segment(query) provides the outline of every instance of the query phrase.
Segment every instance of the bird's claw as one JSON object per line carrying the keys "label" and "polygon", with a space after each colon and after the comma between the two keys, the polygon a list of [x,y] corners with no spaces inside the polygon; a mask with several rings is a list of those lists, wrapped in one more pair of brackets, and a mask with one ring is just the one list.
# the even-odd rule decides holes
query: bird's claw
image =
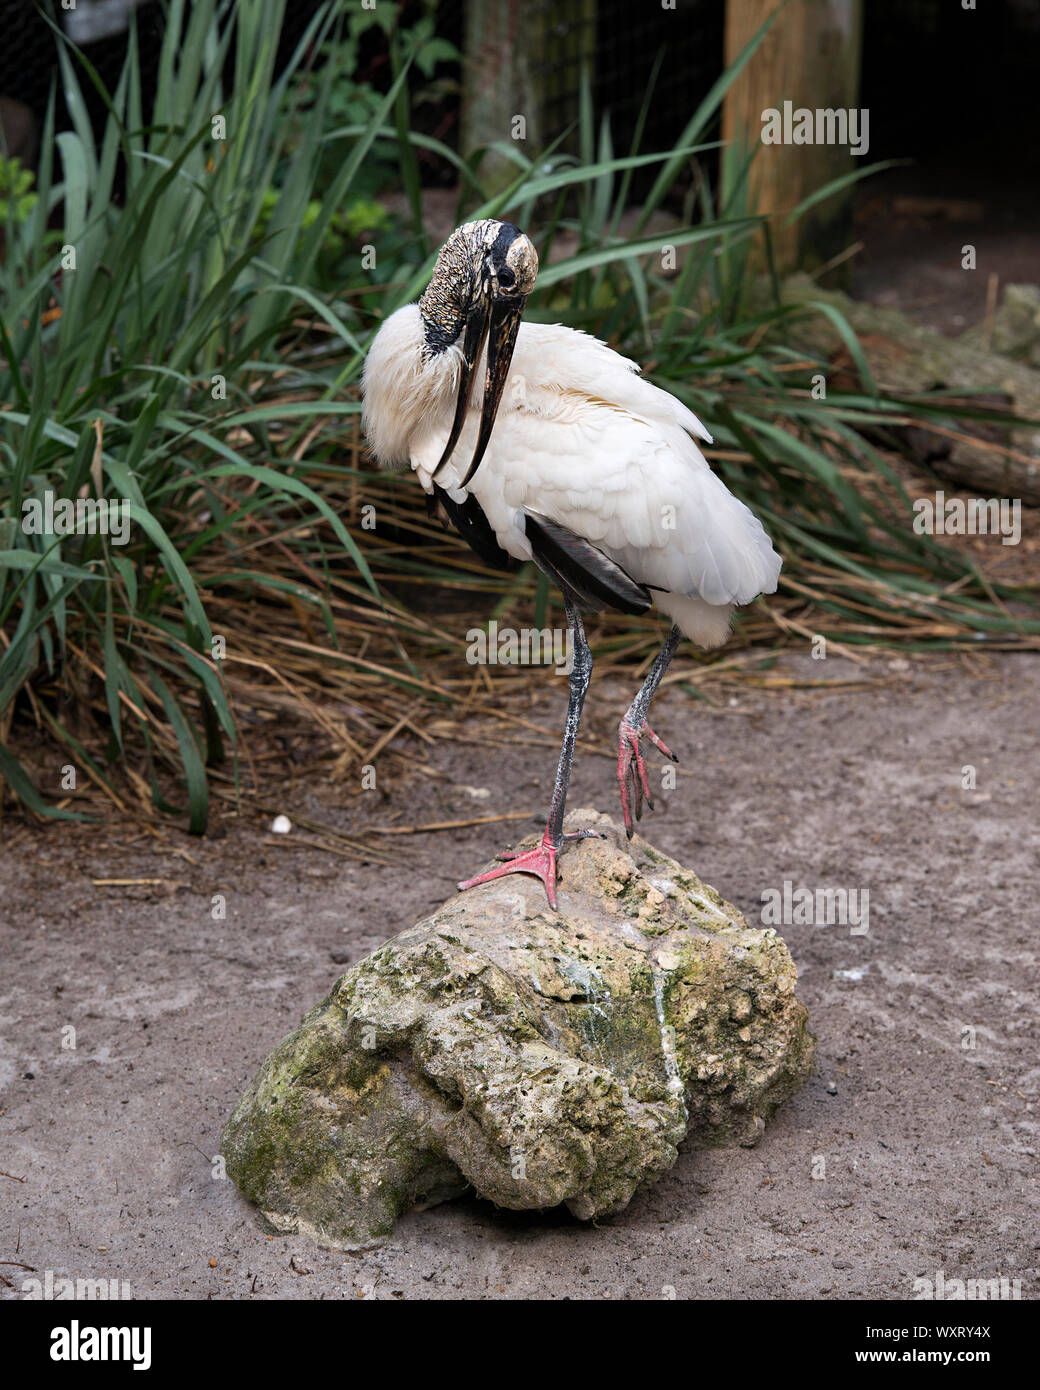
{"label": "bird's claw", "polygon": [[630,840],[634,832],[632,821],[633,808],[636,821],[641,821],[643,799],[651,812],[655,810],[654,802],[650,791],[647,770],[640,746],[640,740],[643,735],[647,736],[658,751],[673,762],[679,762],[678,758],[656,734],[644,720],[637,726],[626,717],[620,723],[617,771],[626,835]]}
{"label": "bird's claw", "polygon": [[[577,840],[589,838],[607,838],[605,833],[589,829],[584,829],[573,832],[566,832],[561,836],[562,841]],[[496,859],[503,862],[513,861],[535,851],[525,852],[509,851],[496,855]],[[470,880],[459,884],[460,888],[467,887],[480,880]]]}
{"label": "bird's claw", "polygon": [[524,872],[532,874],[541,880],[545,889],[550,908],[557,910],[556,885],[558,877],[557,859],[564,841],[592,838],[607,838],[603,832],[592,830],[580,830],[563,834],[560,838],[560,843],[554,843],[547,831],[538,846],[531,850],[523,852],[506,852],[497,856],[501,866],[475,877],[458,883],[458,888],[463,891],[482,883],[490,882],[513,872]]}
{"label": "bird's claw", "polygon": [[678,756],[668,748],[668,747],[644,721],[643,727],[641,732],[647,736],[660,753],[674,763],[680,762]]}

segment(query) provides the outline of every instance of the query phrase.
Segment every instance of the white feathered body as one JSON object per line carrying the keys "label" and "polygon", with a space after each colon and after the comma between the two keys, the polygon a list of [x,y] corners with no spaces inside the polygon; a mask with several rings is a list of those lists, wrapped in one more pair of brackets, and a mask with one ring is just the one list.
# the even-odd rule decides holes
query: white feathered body
{"label": "white feathered body", "polygon": [[[473,455],[480,418],[485,360],[480,358],[464,431],[436,481],[459,503],[472,492],[505,551],[521,561],[533,558],[522,520],[525,511],[562,525],[599,548],[637,581],[655,589],[654,602],[693,640],[708,648],[725,641],[733,608],[776,588],[781,562],[759,520],[712,472],[694,439],[711,440],[698,418],[672,396],[640,377],[637,366],[593,337],[572,329],[524,322],[520,327],[505,391],[485,457],[464,492],[459,486]],[[392,314],[378,333],[366,361],[364,427],[375,454],[385,466],[410,464],[427,492],[433,491],[433,473],[449,436],[458,392],[461,352],[456,345],[423,362],[423,326],[419,308],[414,304]]]}

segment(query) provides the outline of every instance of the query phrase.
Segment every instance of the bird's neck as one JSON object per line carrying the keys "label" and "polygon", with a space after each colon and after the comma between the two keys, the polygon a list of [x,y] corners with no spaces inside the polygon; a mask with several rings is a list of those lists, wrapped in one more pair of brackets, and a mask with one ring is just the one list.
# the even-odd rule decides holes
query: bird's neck
{"label": "bird's neck", "polygon": [[471,295],[472,270],[460,248],[449,242],[443,250],[426,291],[418,302],[424,331],[424,356],[430,358],[443,352],[457,341],[464,328],[466,311]]}
{"label": "bird's neck", "polygon": [[433,282],[419,302],[419,306],[423,329],[423,356],[427,359],[438,356],[458,341],[464,326],[465,316],[461,307],[453,296],[430,295],[434,288]]}

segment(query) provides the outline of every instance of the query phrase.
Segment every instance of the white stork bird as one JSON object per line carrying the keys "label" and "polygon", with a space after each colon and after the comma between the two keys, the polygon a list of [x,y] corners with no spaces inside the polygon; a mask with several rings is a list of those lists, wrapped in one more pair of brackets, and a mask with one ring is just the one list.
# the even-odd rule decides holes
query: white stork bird
{"label": "white stork bird", "polygon": [[564,840],[596,832],[563,833],[565,802],[577,731],[593,665],[579,610],[611,607],[636,615],[655,603],[675,624],[619,727],[618,780],[627,835],[645,800],[653,807],[640,741],[644,734],[665,757],[675,757],[647,724],[648,707],[683,634],[707,649],[725,642],[734,608],[776,588],[781,562],[760,522],[712,472],[694,440],[711,438],[696,417],[675,398],[639,377],[637,366],[596,339],[564,326],[520,322],[539,262],[530,239],[510,223],[485,220],[461,225],[444,244],[425,295],[387,318],[373,341],[365,367],[363,425],[373,452],[384,467],[411,465],[434,506],[438,502],[480,558],[507,569],[531,559],[561,587],[573,640],[569,709],[545,834],[536,850],[503,858],[502,866],[458,885],[463,889],[517,870],[539,876],[555,909],[556,861]]}

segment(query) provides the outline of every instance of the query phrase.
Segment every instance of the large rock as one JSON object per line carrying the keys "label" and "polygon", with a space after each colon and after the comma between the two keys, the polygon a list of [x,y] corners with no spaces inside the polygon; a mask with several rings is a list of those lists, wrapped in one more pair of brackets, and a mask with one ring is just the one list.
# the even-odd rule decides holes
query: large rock
{"label": "large rock", "polygon": [[614,1212],[676,1161],[679,1145],[751,1144],[771,1114],[809,1075],[814,1046],[805,1008],[795,997],[796,969],[784,944],[773,930],[757,930],[692,873],[636,837],[630,844],[607,817],[579,810],[568,823],[600,827],[607,837],[573,843],[561,858],[560,912],[549,911],[539,881],[516,874],[459,895],[352,967],[264,1063],[226,1126],[222,1144],[229,1174],[278,1231],[303,1231],[327,1245],[349,1249],[376,1244],[391,1232],[400,1213],[473,1189],[503,1207],[523,1209],[565,1205],[582,1219]]}

